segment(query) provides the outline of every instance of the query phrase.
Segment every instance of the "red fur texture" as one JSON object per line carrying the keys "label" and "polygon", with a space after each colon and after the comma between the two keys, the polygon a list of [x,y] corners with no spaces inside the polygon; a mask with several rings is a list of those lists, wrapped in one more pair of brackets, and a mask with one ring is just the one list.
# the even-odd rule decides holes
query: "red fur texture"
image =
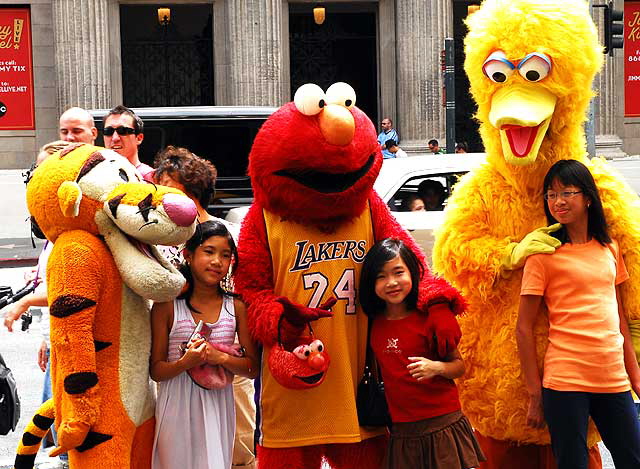
{"label": "red fur texture", "polygon": [[[254,339],[268,347],[277,342],[279,321],[284,311],[280,292],[275,291],[274,265],[279,265],[281,259],[272,259],[264,216],[265,209],[283,219],[305,226],[313,226],[326,235],[326,242],[332,242],[332,232],[360,216],[369,203],[373,233],[367,233],[363,224],[363,239],[400,238],[416,253],[426,267],[424,255],[406,230],[400,226],[385,204],[372,188],[381,166],[382,160],[374,126],[362,111],[354,107],[349,110],[354,118],[355,132],[352,141],[343,146],[331,145],[325,140],[316,116],[304,116],[290,102],[272,115],[259,131],[250,154],[249,169],[256,200],[243,221],[239,242],[239,262],[235,280],[236,288],[248,305],[249,327]],[[292,468],[319,469],[323,458],[334,468],[379,468],[384,454],[386,437],[374,437],[370,437],[358,443],[335,444],[329,437],[321,444],[288,448],[260,448],[258,455],[259,469]],[[419,306],[426,310],[431,304],[446,303],[455,314],[462,313],[467,306],[460,294],[444,280],[436,277],[426,268],[420,287]],[[445,332],[444,343],[451,344],[459,340],[459,329],[453,315],[449,314],[443,321],[444,329],[437,324],[433,329],[441,343],[440,331]],[[336,364],[336,357],[332,356],[334,369],[348,369],[357,357],[341,356],[342,363]],[[301,317],[309,317],[308,307],[298,304],[303,298],[289,298],[293,309],[301,311]],[[357,341],[356,337],[344,337],[346,343]],[[304,431],[304,416],[301,416],[300,431]],[[364,343],[357,354],[364,357]],[[287,405],[280,396],[283,407]]]}
{"label": "red fur texture", "polygon": [[[255,139],[249,159],[249,171],[257,204],[287,219],[302,223],[326,227],[328,231],[331,226],[353,218],[363,210],[369,193],[378,174],[382,162],[382,158],[374,126],[367,116],[357,108],[350,109],[355,122],[355,136],[348,145],[332,145],[325,140],[321,132],[317,116],[305,116],[298,111],[293,103],[288,103],[273,114],[263,125]],[[366,166],[371,159],[370,168],[355,184],[341,192],[320,193],[287,177],[274,174],[278,171],[285,170],[302,173],[316,171],[338,176],[357,171]]]}
{"label": "red fur texture", "polygon": [[282,448],[266,448],[259,445],[257,453],[260,469],[321,469],[323,457],[330,464],[333,469],[379,469],[382,465],[387,444],[387,436],[380,436],[352,444],[339,444],[317,445],[306,447]]}

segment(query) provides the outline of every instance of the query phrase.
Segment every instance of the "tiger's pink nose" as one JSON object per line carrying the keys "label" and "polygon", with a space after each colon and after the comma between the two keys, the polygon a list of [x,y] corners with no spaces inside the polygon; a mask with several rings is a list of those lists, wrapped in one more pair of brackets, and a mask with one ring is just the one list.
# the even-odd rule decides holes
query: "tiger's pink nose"
{"label": "tiger's pink nose", "polygon": [[185,227],[191,225],[195,220],[197,216],[197,209],[194,202],[186,196],[172,193],[170,193],[163,196],[163,206],[165,211],[171,220],[179,226]]}

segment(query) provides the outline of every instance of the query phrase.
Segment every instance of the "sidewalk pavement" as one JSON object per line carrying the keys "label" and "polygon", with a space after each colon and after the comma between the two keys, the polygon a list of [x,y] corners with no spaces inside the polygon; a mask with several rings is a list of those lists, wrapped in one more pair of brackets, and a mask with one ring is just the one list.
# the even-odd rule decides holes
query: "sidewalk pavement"
{"label": "sidewalk pavement", "polygon": [[35,248],[30,237],[30,229],[29,214],[26,203],[26,188],[24,181],[23,170],[0,170],[0,187],[2,191],[2,201],[0,213],[0,267],[9,267],[35,265],[45,241],[34,238]]}

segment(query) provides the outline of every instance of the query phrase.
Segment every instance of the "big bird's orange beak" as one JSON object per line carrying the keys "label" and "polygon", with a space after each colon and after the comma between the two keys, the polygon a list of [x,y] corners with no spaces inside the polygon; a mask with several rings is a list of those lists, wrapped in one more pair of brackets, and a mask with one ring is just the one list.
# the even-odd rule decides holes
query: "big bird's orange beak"
{"label": "big bird's orange beak", "polygon": [[557,100],[556,96],[539,84],[525,83],[501,88],[492,97],[489,121],[500,133],[503,154],[507,163],[518,165],[528,165],[535,162],[541,145],[551,120]]}

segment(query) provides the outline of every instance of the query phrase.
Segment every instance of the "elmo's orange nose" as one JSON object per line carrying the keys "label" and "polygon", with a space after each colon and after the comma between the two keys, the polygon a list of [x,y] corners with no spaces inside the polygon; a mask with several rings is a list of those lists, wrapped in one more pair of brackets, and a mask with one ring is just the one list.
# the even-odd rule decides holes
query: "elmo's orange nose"
{"label": "elmo's orange nose", "polygon": [[318,353],[316,353],[309,358],[308,361],[310,367],[317,370],[321,370],[324,366],[325,362],[324,356]]}
{"label": "elmo's orange nose", "polygon": [[342,106],[334,104],[329,104],[321,111],[318,117],[321,131],[323,136],[328,143],[335,145],[346,145],[351,142],[355,133],[355,121],[350,111],[346,108]]}

